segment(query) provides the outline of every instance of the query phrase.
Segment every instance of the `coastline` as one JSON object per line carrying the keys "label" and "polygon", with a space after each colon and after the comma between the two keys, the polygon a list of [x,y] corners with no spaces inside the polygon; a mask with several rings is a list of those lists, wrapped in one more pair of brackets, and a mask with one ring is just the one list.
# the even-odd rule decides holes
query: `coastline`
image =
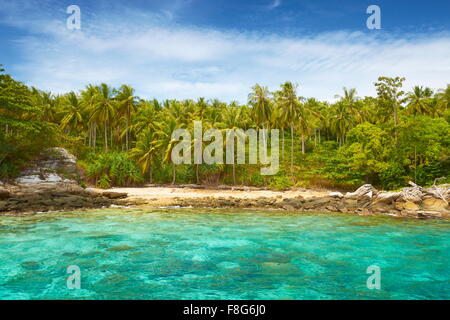
{"label": "coastline", "polygon": [[[404,218],[429,218],[450,219],[450,213],[448,205],[442,200],[428,196],[420,197],[415,200],[405,198],[408,194],[378,191],[370,185],[364,185],[354,192],[345,194],[331,190],[295,189],[284,191],[277,191],[253,187],[244,187],[193,185],[150,185],[142,187],[114,188],[105,190],[96,188],[74,189],[64,192],[52,190],[19,194],[13,194],[7,199],[0,200],[0,215],[26,215],[57,211],[68,211],[78,209],[84,209],[105,208],[115,206],[131,206],[156,208],[167,207],[218,208],[248,208],[297,212],[349,213],[366,216],[375,215],[386,215]],[[425,195],[427,190],[417,186],[422,189]]]}

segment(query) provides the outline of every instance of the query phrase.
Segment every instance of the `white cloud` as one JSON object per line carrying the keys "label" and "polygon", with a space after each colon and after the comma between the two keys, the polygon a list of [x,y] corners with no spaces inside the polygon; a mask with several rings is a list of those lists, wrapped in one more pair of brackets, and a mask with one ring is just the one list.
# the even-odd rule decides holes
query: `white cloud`
{"label": "white cloud", "polygon": [[400,38],[380,32],[333,32],[310,36],[289,37],[251,33],[228,32],[202,28],[167,25],[151,22],[141,18],[123,20],[119,18],[106,20],[97,19],[83,24],[81,32],[71,32],[65,28],[65,21],[50,20],[14,21],[15,25],[34,32],[15,43],[27,60],[13,67],[20,79],[31,85],[54,92],[82,89],[86,84],[105,82],[117,86],[124,83],[134,86],[140,96],[147,98],[218,98],[228,101],[237,100],[245,103],[250,87],[256,83],[264,84],[274,91],[283,82],[287,80],[299,83],[299,94],[307,97],[314,96],[321,99],[332,100],[335,94],[340,92],[343,86],[357,88],[360,96],[375,94],[373,83],[379,75],[407,77],[406,88],[419,84],[441,89],[449,82],[450,66],[450,37],[446,34],[411,36]]}
{"label": "white cloud", "polygon": [[281,0],[274,0],[272,4],[269,7],[269,9],[274,9],[280,6],[282,2]]}

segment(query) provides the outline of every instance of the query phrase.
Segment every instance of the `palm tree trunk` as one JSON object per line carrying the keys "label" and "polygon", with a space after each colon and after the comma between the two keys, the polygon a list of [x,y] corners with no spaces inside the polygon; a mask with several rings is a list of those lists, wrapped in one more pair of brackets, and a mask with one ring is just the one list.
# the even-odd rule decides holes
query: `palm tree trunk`
{"label": "palm tree trunk", "polygon": [[95,154],[96,144],[96,123],[94,123],[93,126],[93,142],[94,152]]}
{"label": "palm tree trunk", "polygon": [[127,115],[126,122],[126,151],[130,150],[129,149],[129,139],[128,134],[129,120]]}
{"label": "palm tree trunk", "polygon": [[92,136],[93,132],[91,123],[89,123],[89,147],[92,147]]}
{"label": "palm tree trunk", "polygon": [[305,154],[305,137],[303,133],[302,134],[302,154]]}
{"label": "palm tree trunk", "polygon": [[284,129],[282,129],[282,162],[284,162],[285,146],[284,131]]}
{"label": "palm tree trunk", "polygon": [[199,164],[196,164],[196,183],[199,184]]}
{"label": "palm tree trunk", "polygon": [[108,149],[108,144],[107,129],[107,123],[105,119],[104,124],[105,128],[104,128],[105,144],[105,150],[107,153]]}
{"label": "palm tree trunk", "polygon": [[291,175],[293,180],[293,165],[294,149],[294,129],[292,125],[291,126]]}
{"label": "palm tree trunk", "polygon": [[262,126],[263,130],[262,133],[263,143],[264,153],[262,154],[267,155],[266,144],[265,126],[264,125]]}

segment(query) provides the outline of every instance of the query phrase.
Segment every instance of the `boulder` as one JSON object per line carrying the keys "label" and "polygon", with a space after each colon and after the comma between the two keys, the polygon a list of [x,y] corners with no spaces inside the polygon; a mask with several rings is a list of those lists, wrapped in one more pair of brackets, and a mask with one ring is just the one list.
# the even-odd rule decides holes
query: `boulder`
{"label": "boulder", "polygon": [[437,211],[445,209],[449,206],[448,205],[444,200],[430,197],[432,198],[426,198],[422,201],[422,205],[425,210]]}
{"label": "boulder", "polygon": [[394,204],[396,209],[402,211],[416,211],[420,209],[420,207],[415,203],[411,201],[401,201],[399,202],[395,202],[395,204]]}

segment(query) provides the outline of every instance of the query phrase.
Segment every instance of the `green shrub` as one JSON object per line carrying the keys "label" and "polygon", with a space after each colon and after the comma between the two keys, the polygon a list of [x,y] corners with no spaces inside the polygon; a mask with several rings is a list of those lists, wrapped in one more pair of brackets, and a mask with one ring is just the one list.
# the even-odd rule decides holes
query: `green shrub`
{"label": "green shrub", "polygon": [[274,176],[269,184],[269,188],[279,190],[281,191],[286,190],[293,186],[293,185],[292,181],[288,178],[286,176],[282,175],[283,176]]}
{"label": "green shrub", "polygon": [[97,155],[92,161],[85,164],[87,171],[87,176],[93,183],[101,188],[109,188],[112,186],[127,186],[144,181],[138,166],[132,159],[128,157],[127,153],[121,152],[110,152]]}

